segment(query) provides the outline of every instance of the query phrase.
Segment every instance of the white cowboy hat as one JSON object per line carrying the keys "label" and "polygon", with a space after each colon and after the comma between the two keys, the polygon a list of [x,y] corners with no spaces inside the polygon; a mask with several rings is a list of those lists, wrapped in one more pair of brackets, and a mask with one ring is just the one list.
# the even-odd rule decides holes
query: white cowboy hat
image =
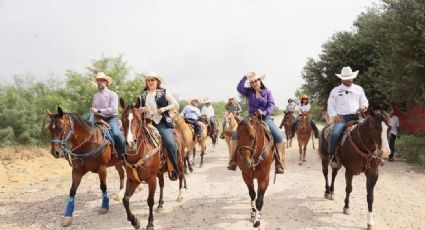
{"label": "white cowboy hat", "polygon": [[211,103],[211,100],[209,99],[205,99],[204,103],[206,104],[207,103]]}
{"label": "white cowboy hat", "polygon": [[359,72],[358,70],[354,72],[352,70],[348,65],[347,67],[343,67],[340,74],[336,74],[337,78],[338,77],[342,80],[351,80],[357,77],[357,76]]}
{"label": "white cowboy hat", "polygon": [[98,72],[94,79],[94,81],[96,81],[100,79],[106,80],[108,83],[108,85],[111,85],[113,81],[114,80],[110,77],[106,75],[104,75],[106,74],[102,72]]}
{"label": "white cowboy hat", "polygon": [[149,79],[156,78],[158,81],[163,82],[163,78],[159,75],[153,71],[152,70],[148,72],[145,76],[145,80]]}

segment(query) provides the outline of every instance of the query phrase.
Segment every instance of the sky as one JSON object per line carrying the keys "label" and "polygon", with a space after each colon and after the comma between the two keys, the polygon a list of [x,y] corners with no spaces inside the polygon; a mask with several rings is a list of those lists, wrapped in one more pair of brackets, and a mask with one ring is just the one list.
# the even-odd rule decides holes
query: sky
{"label": "sky", "polygon": [[238,95],[236,85],[245,73],[251,71],[266,75],[264,83],[272,92],[278,106],[283,107],[289,97],[294,97],[295,90],[303,85],[302,69],[309,57],[316,58],[321,51],[321,45],[329,39],[335,32],[352,30],[352,24],[358,15],[379,1],[375,0],[181,0],[74,0],[70,1],[58,0],[0,0],[0,83],[11,83],[15,74],[28,74],[40,81],[45,81],[51,78],[63,79],[67,69],[83,72],[92,60],[105,56],[122,56],[132,68],[129,80],[137,73],[142,73],[153,70],[164,77],[166,89],[182,98],[209,98],[213,100],[225,100],[229,97]]}

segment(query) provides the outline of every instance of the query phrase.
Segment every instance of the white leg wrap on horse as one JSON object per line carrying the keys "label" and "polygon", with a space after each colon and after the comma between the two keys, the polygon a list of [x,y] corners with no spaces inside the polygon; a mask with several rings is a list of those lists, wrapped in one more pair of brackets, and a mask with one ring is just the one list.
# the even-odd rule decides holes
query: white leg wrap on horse
{"label": "white leg wrap on horse", "polygon": [[255,208],[255,200],[253,201],[251,201],[251,206],[254,210]]}
{"label": "white leg wrap on horse", "polygon": [[256,210],[256,214],[254,223],[258,222],[256,221],[261,222],[261,212],[258,210]]}
{"label": "white leg wrap on horse", "polygon": [[374,225],[375,224],[373,214],[372,212],[368,212],[368,225]]}

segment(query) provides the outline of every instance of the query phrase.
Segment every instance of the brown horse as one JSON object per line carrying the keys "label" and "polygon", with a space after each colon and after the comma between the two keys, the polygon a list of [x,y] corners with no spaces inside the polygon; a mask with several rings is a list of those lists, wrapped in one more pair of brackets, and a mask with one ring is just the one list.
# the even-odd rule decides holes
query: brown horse
{"label": "brown horse", "polygon": [[205,115],[202,115],[200,119],[200,121],[204,122],[206,124],[207,128],[207,133],[208,137],[210,137],[212,141],[212,144],[213,148],[215,147],[218,141],[218,128],[220,124],[219,123],[215,118],[214,121],[214,129],[213,126],[211,123],[211,119],[210,121]]}
{"label": "brown horse", "polygon": [[[299,122],[296,131],[298,144],[299,146],[299,165],[303,165],[301,163],[306,161],[306,151],[307,147],[310,137],[312,137],[312,128],[310,122],[310,114],[308,113],[302,113],[299,117]],[[313,149],[314,147],[314,142],[313,144]]]}
{"label": "brown horse", "polygon": [[[128,149],[125,162],[127,174],[127,184],[123,203],[127,213],[127,218],[136,229],[140,228],[140,223],[130,210],[129,203],[130,198],[134,193],[138,185],[144,181],[148,184],[149,193],[147,202],[149,207],[149,213],[147,229],[154,229],[153,220],[153,214],[154,196],[156,189],[156,176],[159,179],[160,191],[159,203],[157,209],[159,211],[163,209],[164,202],[163,198],[164,178],[163,174],[170,171],[169,168],[173,165],[167,161],[167,154],[165,149],[160,142],[157,143],[150,137],[156,135],[148,130],[152,129],[150,121],[145,118],[145,114],[139,110],[140,104],[140,98],[138,98],[136,105],[127,105],[121,98],[120,103],[123,108],[122,121]],[[181,137],[179,133],[175,131],[174,135],[178,150],[178,154],[177,158],[180,172],[183,170],[183,153],[184,149],[181,143]],[[183,199],[183,183],[186,190],[186,180],[183,172],[179,176],[179,193],[177,201],[181,202]]]}
{"label": "brown horse", "polygon": [[72,167],[72,183],[63,222],[63,226],[68,226],[72,223],[74,207],[74,201],[77,189],[83,176],[90,171],[99,175],[100,183],[100,188],[102,192],[102,205],[99,211],[100,214],[106,214],[109,209],[109,198],[106,181],[107,173],[107,167],[114,166],[118,172],[120,177],[120,190],[122,190],[124,185],[124,171],[122,166],[122,162],[117,156],[113,154],[113,147],[100,127],[96,126],[92,126],[82,119],[79,115],[70,113],[64,113],[62,109],[58,107],[58,113],[54,114],[49,111],[46,112],[50,118],[50,123],[48,127],[52,137],[51,144],[51,154],[56,158],[66,158]]}
{"label": "brown horse", "polygon": [[201,159],[199,168],[203,166],[203,158],[205,153],[206,147],[206,141],[208,136],[206,126],[203,122],[199,122],[202,128],[202,133],[200,138],[195,138],[194,128],[189,125],[185,120],[181,114],[178,114],[173,117],[173,120],[176,126],[176,128],[182,135],[182,140],[183,145],[186,149],[185,160],[185,173],[186,171],[187,165],[192,173],[192,168],[189,160],[189,156],[190,152],[193,152],[193,161],[193,165],[195,165],[194,161],[195,155],[194,149],[197,143],[198,144],[199,144],[201,148]]}
{"label": "brown horse", "polygon": [[[251,214],[251,219],[254,229],[259,229],[261,218],[261,212],[263,205],[264,196],[269,183],[269,177],[271,166],[274,160],[274,153],[273,148],[274,142],[271,136],[267,134],[260,120],[255,116],[252,118],[246,118],[239,123],[237,128],[238,142],[235,159],[237,164],[242,172],[242,177],[248,188],[251,201],[251,205],[252,209]],[[257,195],[254,186],[254,180],[256,177],[258,184]]]}
{"label": "brown horse", "polygon": [[294,118],[291,112],[285,112],[284,115],[284,117],[279,127],[280,128],[284,127],[285,131],[286,138],[287,142],[286,140],[287,145],[286,146],[287,148],[292,147],[292,127],[291,129],[294,119]]}
{"label": "brown horse", "polygon": [[332,200],[334,193],[334,182],[338,171],[343,164],[346,170],[345,174],[346,182],[346,192],[345,205],[343,211],[344,214],[349,214],[349,197],[352,190],[352,181],[353,175],[357,175],[364,172],[366,176],[367,199],[368,207],[368,229],[373,229],[374,225],[374,220],[372,211],[372,207],[374,196],[374,187],[378,179],[378,169],[384,155],[388,155],[389,147],[387,137],[387,130],[389,126],[389,120],[388,115],[384,112],[378,110],[371,113],[371,114],[366,120],[350,131],[350,127],[346,131],[347,135],[342,144],[338,144],[336,155],[337,163],[337,167],[332,169],[332,179],[331,186],[329,186],[328,179],[329,156],[328,141],[331,135],[331,130],[327,131],[332,125],[327,125],[321,132],[319,144],[319,153],[322,159],[322,169],[325,180],[325,198]]}
{"label": "brown horse", "polygon": [[[231,144],[232,144],[231,140],[232,134],[236,132],[238,125],[239,120],[238,119],[234,114],[234,113],[229,112],[225,112],[224,116],[225,124],[223,132],[224,130],[224,138],[228,148],[229,154],[229,160],[231,160],[233,154]],[[235,149],[234,147],[233,150]]]}

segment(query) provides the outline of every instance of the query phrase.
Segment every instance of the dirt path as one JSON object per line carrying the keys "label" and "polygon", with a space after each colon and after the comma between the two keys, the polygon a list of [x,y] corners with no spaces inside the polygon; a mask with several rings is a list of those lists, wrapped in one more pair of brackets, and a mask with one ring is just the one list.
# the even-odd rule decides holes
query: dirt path
{"label": "dirt path", "polygon": [[[278,176],[276,184],[271,184],[267,190],[263,213],[262,229],[365,229],[367,221],[367,211],[365,177],[361,175],[354,178],[351,199],[351,215],[342,214],[345,192],[344,168],[340,171],[336,181],[336,197],[334,201],[323,199],[324,183],[318,156],[310,143],[306,163],[302,166],[298,165],[298,151],[295,146],[288,150],[288,168],[283,176]],[[189,190],[185,194],[184,201],[180,203],[176,201],[178,185],[167,180],[165,190],[165,210],[161,213],[155,213],[155,229],[251,229],[251,224],[248,220],[250,209],[248,192],[239,172],[226,171],[227,155],[225,144],[222,140],[214,150],[210,146],[202,169],[197,167],[194,172],[187,177]],[[0,167],[1,179],[0,192],[0,229],[60,229],[70,184],[70,168],[64,160],[57,160],[52,157],[42,157],[27,161],[1,162]],[[406,163],[397,162],[388,162],[381,169],[380,176],[375,191],[374,213],[378,229],[425,229],[425,175],[414,172]],[[111,199],[110,213],[98,216],[97,211],[101,203],[101,195],[97,175],[89,174],[84,177],[77,193],[73,224],[67,229],[133,229],[126,219],[125,211],[121,203]],[[147,191],[145,189],[133,196],[130,204],[144,227],[147,223]],[[118,175],[113,169],[109,169],[108,186],[111,196],[118,192]],[[15,179],[22,175],[29,179]]]}

